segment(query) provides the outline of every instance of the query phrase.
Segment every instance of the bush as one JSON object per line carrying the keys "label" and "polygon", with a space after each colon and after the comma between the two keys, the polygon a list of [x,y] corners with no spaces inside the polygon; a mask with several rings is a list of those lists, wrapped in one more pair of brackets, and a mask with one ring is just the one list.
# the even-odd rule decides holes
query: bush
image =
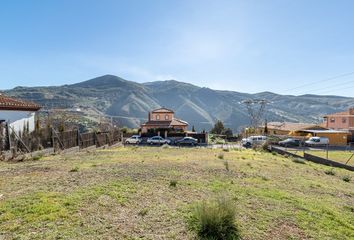
{"label": "bush", "polygon": [[223,153],[219,153],[218,156],[219,159],[224,159],[224,154]]}
{"label": "bush", "polygon": [[176,187],[177,185],[177,180],[170,180],[169,186],[172,187]]}
{"label": "bush", "polygon": [[224,197],[222,197],[212,201],[204,201],[198,204],[195,208],[192,214],[190,221],[190,228],[195,231],[199,239],[212,240],[235,240],[240,239],[239,231],[235,223],[235,209],[231,201]]}
{"label": "bush", "polygon": [[327,169],[329,170],[325,170],[325,174],[330,175],[335,175],[335,173],[334,169]]}
{"label": "bush", "polygon": [[351,181],[351,177],[349,176],[344,176],[343,175],[342,180],[346,182],[350,182]]}

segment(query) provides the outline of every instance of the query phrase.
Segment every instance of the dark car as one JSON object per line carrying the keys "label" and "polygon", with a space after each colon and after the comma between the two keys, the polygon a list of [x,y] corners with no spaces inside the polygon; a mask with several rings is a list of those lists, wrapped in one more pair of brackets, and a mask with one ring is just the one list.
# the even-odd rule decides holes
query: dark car
{"label": "dark car", "polygon": [[280,146],[289,147],[296,147],[300,146],[301,142],[299,139],[288,138],[288,139],[281,141],[278,143]]}
{"label": "dark car", "polygon": [[193,146],[198,145],[198,140],[192,137],[183,137],[185,138],[176,141],[176,145],[180,146],[183,145],[188,145]]}

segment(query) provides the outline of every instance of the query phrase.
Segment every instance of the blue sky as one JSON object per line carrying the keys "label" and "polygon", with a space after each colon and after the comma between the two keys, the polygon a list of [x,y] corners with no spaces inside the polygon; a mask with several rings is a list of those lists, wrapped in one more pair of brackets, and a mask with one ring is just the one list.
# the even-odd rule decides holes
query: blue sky
{"label": "blue sky", "polygon": [[[113,74],[129,80],[141,82],[170,79],[174,79],[216,89],[224,89],[250,93],[268,91],[286,94],[334,94],[354,97],[354,74],[346,74],[354,72],[354,1],[310,0],[303,1],[283,0],[245,0],[241,1],[229,0],[200,1],[196,0],[128,0],[124,1],[92,0],[48,1],[2,0],[0,4],[0,89],[8,89],[17,86],[37,86],[70,84],[106,74]],[[325,79],[343,74],[347,75],[330,80]]]}

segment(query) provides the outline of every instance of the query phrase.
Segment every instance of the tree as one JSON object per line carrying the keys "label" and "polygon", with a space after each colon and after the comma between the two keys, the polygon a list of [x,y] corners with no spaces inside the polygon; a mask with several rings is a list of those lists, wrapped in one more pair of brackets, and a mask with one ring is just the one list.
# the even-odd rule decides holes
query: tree
{"label": "tree", "polygon": [[196,132],[195,129],[194,124],[192,127],[192,132]]}
{"label": "tree", "polygon": [[215,134],[223,134],[225,130],[225,128],[223,122],[221,120],[217,120],[217,121],[214,126],[210,132],[210,133]]}
{"label": "tree", "polygon": [[267,136],[268,132],[267,119],[265,121],[264,131],[264,135],[265,133]]}
{"label": "tree", "polygon": [[225,137],[232,137],[233,135],[233,133],[231,129],[229,128],[228,128],[224,130],[223,134],[227,136]]}

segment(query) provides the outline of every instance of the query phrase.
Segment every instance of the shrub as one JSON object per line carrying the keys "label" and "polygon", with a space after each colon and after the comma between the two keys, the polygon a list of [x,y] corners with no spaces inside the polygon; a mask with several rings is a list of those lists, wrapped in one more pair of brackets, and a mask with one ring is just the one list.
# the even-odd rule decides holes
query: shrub
{"label": "shrub", "polygon": [[218,156],[219,159],[224,159],[224,154],[223,153],[219,153]]}
{"label": "shrub", "polygon": [[349,176],[344,176],[343,175],[342,180],[346,182],[350,182],[351,181],[351,177]]}
{"label": "shrub", "polygon": [[334,169],[330,169],[323,171],[326,173],[324,174],[331,175],[335,175],[335,173]]}
{"label": "shrub", "polygon": [[230,151],[229,148],[224,148],[223,151],[225,152],[229,152]]}
{"label": "shrub", "polygon": [[222,197],[212,201],[204,201],[198,204],[193,211],[190,221],[190,228],[195,231],[199,239],[214,240],[235,240],[240,239],[239,231],[235,223],[235,209],[231,201],[224,197]]}
{"label": "shrub", "polygon": [[305,164],[306,163],[304,159],[300,158],[294,158],[292,161],[295,163]]}
{"label": "shrub", "polygon": [[177,180],[170,180],[169,186],[172,187],[176,187],[177,185]]}

